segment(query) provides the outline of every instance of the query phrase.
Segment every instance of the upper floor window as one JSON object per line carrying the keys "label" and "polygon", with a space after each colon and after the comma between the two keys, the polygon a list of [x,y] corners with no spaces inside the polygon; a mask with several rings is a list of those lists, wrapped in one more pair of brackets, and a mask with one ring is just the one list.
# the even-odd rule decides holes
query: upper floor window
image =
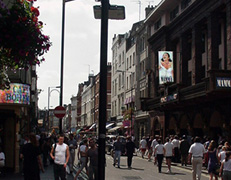
{"label": "upper floor window", "polygon": [[133,65],[135,65],[135,52],[133,52]]}
{"label": "upper floor window", "polygon": [[179,6],[176,6],[170,13],[170,21],[171,21],[175,18],[176,18],[179,12]]}
{"label": "upper floor window", "polygon": [[182,0],[181,3],[181,10],[182,10],[189,6],[189,5],[191,1],[192,0]]}
{"label": "upper floor window", "polygon": [[145,48],[145,40],[143,36],[141,39],[140,48],[141,53]]}
{"label": "upper floor window", "polygon": [[154,25],[154,29],[157,30],[161,27],[161,19],[159,19]]}

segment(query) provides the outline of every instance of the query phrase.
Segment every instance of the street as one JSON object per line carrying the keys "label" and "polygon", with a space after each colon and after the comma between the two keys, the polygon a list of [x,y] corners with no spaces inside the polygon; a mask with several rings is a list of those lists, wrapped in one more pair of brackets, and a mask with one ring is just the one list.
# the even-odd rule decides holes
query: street
{"label": "street", "polygon": [[[190,180],[192,179],[191,166],[186,167],[188,168],[182,167],[178,164],[177,166],[175,165],[172,166],[172,174],[167,173],[167,167],[164,160],[162,169],[162,173],[158,173],[157,166],[152,163],[154,162],[148,162],[146,156],[143,160],[140,156],[134,156],[133,158],[132,169],[128,169],[127,164],[127,157],[125,156],[121,156],[120,168],[117,168],[117,166],[113,167],[113,159],[110,155],[106,155],[106,164],[105,173],[106,171],[105,178],[107,180],[171,180]],[[53,167],[54,166],[50,165],[49,166],[45,168],[45,173],[41,173],[40,176],[41,176],[41,180],[52,180],[54,179],[53,172]],[[1,179],[11,180],[15,179],[19,180],[23,180],[23,176],[20,174],[9,174],[5,177]],[[81,176],[77,179],[79,180],[84,180],[88,179],[86,175],[84,172],[79,175]],[[208,180],[209,178],[208,174],[204,173],[202,173],[201,178],[201,180]],[[75,167],[75,172],[71,175],[67,175],[67,180],[73,180],[73,176],[76,172],[77,169]],[[207,172],[204,167],[204,172]]]}

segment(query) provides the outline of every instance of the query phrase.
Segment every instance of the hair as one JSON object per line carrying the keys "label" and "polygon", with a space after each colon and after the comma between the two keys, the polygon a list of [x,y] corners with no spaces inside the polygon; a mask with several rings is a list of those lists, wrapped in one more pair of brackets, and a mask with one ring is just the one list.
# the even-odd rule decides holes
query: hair
{"label": "hair", "polygon": [[64,134],[60,134],[59,133],[58,138],[63,137],[64,138],[65,137]]}
{"label": "hair", "polygon": [[161,143],[161,139],[158,139],[157,141],[160,145]]}
{"label": "hair", "polygon": [[227,151],[226,154],[225,161],[226,163],[231,155],[231,151]]}
{"label": "hair", "polygon": [[194,142],[200,143],[201,141],[200,137],[196,136],[194,140]]}
{"label": "hair", "polygon": [[209,145],[208,150],[213,151],[216,147],[216,142],[213,140],[212,140]]}
{"label": "hair", "polygon": [[84,144],[88,142],[87,138],[86,140],[85,138],[83,141]]}
{"label": "hair", "polygon": [[166,142],[169,142],[169,137],[166,137],[165,141],[166,139]]}
{"label": "hair", "polygon": [[29,135],[29,139],[33,146],[39,146],[38,142],[36,138],[36,135],[34,133],[30,133]]}

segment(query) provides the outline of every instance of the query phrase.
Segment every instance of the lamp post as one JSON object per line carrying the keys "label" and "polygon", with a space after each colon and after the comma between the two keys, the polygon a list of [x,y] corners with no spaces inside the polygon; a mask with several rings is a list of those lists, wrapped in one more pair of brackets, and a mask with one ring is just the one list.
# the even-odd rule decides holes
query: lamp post
{"label": "lamp post", "polygon": [[47,114],[48,127],[49,129],[50,123],[49,118],[49,114],[50,102],[50,98],[51,92],[56,91],[60,94],[60,91],[56,89],[49,90],[52,88],[60,88],[60,86],[56,86],[54,87],[48,87],[48,116]]}
{"label": "lamp post", "polygon": [[[63,76],[64,60],[64,38],[65,22],[65,3],[67,2],[74,1],[72,0],[62,0],[62,27],[61,44],[61,62],[60,79],[60,100],[59,105],[62,106],[63,104]],[[59,133],[62,134],[62,118],[60,118],[59,121]]]}
{"label": "lamp post", "polygon": [[[98,179],[104,180],[105,178],[105,152],[106,124],[106,118],[107,110],[106,112],[107,102],[107,56],[108,34],[108,19],[125,19],[125,8],[122,6],[112,6],[109,4],[109,0],[101,0],[101,5],[102,6],[94,6],[94,15],[96,19],[101,19],[101,35],[100,56],[100,81],[99,102],[99,123],[98,140],[99,144],[98,155]],[[95,0],[99,3],[100,0]]]}
{"label": "lamp post", "polygon": [[116,70],[116,72],[126,73],[130,73],[131,74],[130,85],[131,96],[130,109],[131,109],[130,116],[131,117],[130,122],[131,123],[130,126],[130,135],[132,135],[132,130],[133,116],[132,104],[133,100],[133,86],[132,81],[133,83],[132,76],[133,72],[121,70]]}

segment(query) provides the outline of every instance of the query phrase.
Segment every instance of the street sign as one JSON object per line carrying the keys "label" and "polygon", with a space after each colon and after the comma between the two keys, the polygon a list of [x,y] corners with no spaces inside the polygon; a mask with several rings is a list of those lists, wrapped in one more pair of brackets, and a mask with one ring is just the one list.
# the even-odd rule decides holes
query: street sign
{"label": "street sign", "polygon": [[58,118],[63,118],[65,116],[66,112],[65,108],[62,106],[57,106],[54,110],[54,115]]}

